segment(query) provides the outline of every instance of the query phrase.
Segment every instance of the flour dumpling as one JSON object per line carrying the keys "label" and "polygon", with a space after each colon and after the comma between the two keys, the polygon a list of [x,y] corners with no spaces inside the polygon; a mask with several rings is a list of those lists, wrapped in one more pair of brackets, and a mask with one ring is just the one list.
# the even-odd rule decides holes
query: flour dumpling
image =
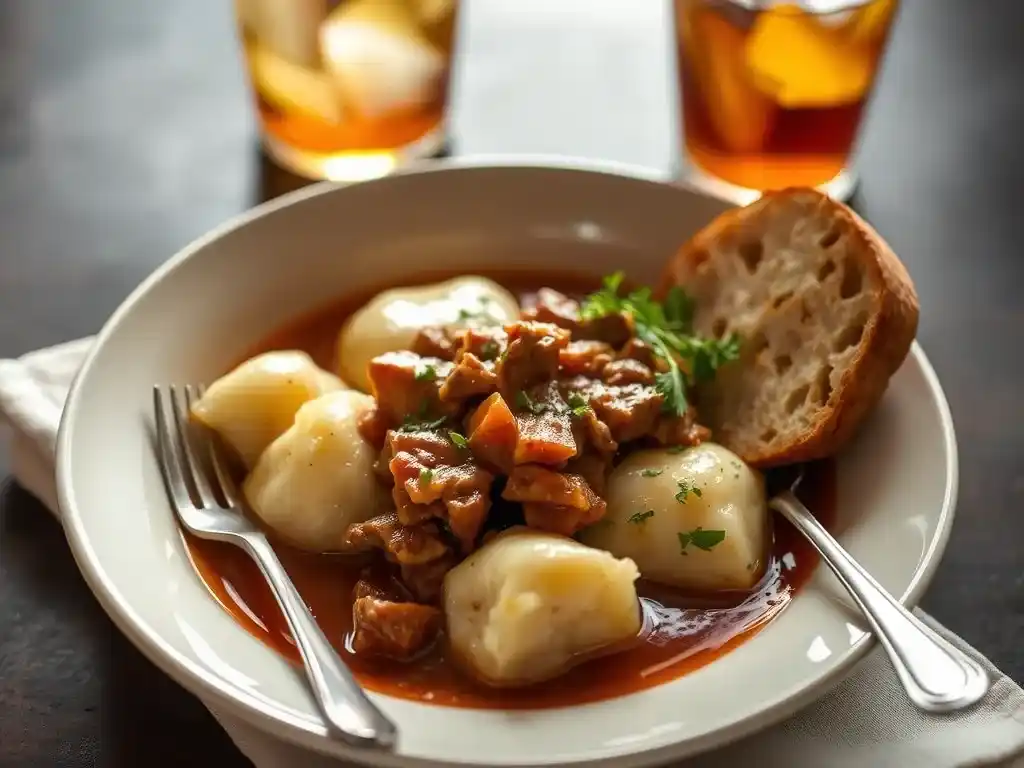
{"label": "flour dumpling", "polygon": [[253,512],[281,538],[302,549],[317,552],[339,551],[342,547],[345,533],[350,525],[367,520],[379,511],[384,495],[372,470],[377,452],[358,434],[358,420],[374,403],[369,396],[350,390],[341,390],[324,395],[301,406],[295,415],[294,423],[266,449],[243,485],[244,495]]}
{"label": "flour dumpling", "polygon": [[480,680],[493,686],[519,686],[554,677],[588,654],[625,647],[641,630],[642,616],[635,586],[638,573],[633,561],[617,558],[564,537],[525,529],[511,529],[490,541],[447,574],[444,586],[444,609],[450,646],[461,663]]}
{"label": "flour dumpling", "polygon": [[760,578],[766,565],[770,538],[763,476],[743,463],[735,454],[718,444],[705,443],[676,454],[664,449],[639,451],[629,456],[612,472],[607,485],[607,513],[602,521],[580,533],[582,542],[634,560],[644,578],[683,588],[708,591],[752,588]]}
{"label": "flour dumpling", "polygon": [[296,413],[301,405],[325,393],[344,388],[344,384],[338,377],[319,368],[307,353],[291,350],[264,353],[249,359],[212,383],[192,408],[192,414],[196,419],[217,432],[226,443],[234,449],[247,468],[253,467],[266,447],[292,425]]}
{"label": "flour dumpling", "polygon": [[363,391],[371,391],[367,368],[371,359],[387,352],[409,349],[420,330],[430,326],[441,326],[454,329],[472,327],[502,326],[519,318],[519,307],[515,297],[495,282],[482,277],[466,276],[432,284],[383,290],[350,317],[339,334],[337,348],[339,371],[344,378]]}

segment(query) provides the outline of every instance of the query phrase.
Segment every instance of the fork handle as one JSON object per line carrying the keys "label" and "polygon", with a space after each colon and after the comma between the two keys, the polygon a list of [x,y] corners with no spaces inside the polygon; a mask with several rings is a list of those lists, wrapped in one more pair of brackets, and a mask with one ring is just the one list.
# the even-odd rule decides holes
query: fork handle
{"label": "fork handle", "polygon": [[917,618],[889,593],[847,553],[791,491],[785,491],[772,499],[768,505],[779,512],[805,535],[855,599],[887,653],[903,685],[914,704],[923,710],[931,712],[949,712],[970,706],[984,696],[989,686],[988,675],[980,665],[946,640]]}
{"label": "fork handle", "polygon": [[247,551],[262,571],[286,619],[301,656],[317,701],[327,722],[343,741],[355,747],[393,747],[397,739],[397,728],[369,699],[343,663],[307,608],[266,537],[263,533],[250,533],[242,536]]}

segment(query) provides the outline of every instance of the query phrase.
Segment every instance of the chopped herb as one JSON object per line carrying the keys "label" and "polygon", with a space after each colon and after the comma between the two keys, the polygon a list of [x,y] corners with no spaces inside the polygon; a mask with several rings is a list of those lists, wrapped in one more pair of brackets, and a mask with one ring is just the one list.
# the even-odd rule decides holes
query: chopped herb
{"label": "chopped herb", "polygon": [[516,393],[516,404],[520,409],[527,410],[535,415],[545,412],[549,408],[548,404],[533,401],[525,391],[521,390]]}
{"label": "chopped herb", "polygon": [[414,374],[415,381],[433,381],[437,379],[437,371],[434,365],[424,364],[416,367]]}
{"label": "chopped herb", "polygon": [[[605,277],[602,289],[587,297],[581,307],[581,316],[587,320],[618,313],[629,315],[632,319],[637,337],[648,345],[665,364],[666,369],[655,376],[656,390],[664,396],[663,409],[678,416],[684,415],[688,408],[688,390],[698,382],[711,379],[719,366],[739,356],[739,339],[734,335],[722,340],[697,337],[692,331],[692,301],[677,287],[670,290],[664,303],[654,301],[650,288],[641,288],[622,296],[618,295],[624,279],[622,271]],[[686,372],[680,365],[680,360],[686,363]]]}
{"label": "chopped herb", "polygon": [[670,454],[677,454],[681,453],[686,450],[686,446],[682,445],[675,445],[668,448],[667,451]]}
{"label": "chopped herb", "polygon": [[422,468],[419,473],[419,482],[422,486],[430,483],[433,477],[433,471],[428,468]]}
{"label": "chopped herb", "polygon": [[480,351],[482,360],[492,360],[499,356],[500,350],[499,344],[493,340],[489,340],[482,345]]}
{"label": "chopped herb", "polygon": [[635,524],[641,524],[655,515],[654,509],[641,512],[637,512],[630,516],[626,521]]}
{"label": "chopped herb", "polygon": [[448,435],[452,442],[460,449],[468,449],[468,441],[466,437],[459,433],[454,431],[449,431]]}
{"label": "chopped herb", "polygon": [[696,548],[705,551],[711,551],[715,546],[724,541],[727,533],[723,530],[706,530],[699,526],[688,532],[678,532],[677,537],[680,544],[680,551],[682,555],[688,555],[687,547],[691,545]]}
{"label": "chopped herb", "polygon": [[692,493],[698,498],[702,496],[701,490],[684,479],[676,482],[679,489],[675,497],[679,503],[686,503],[688,495]]}
{"label": "chopped herb", "polygon": [[568,404],[570,407],[572,416],[579,418],[583,417],[590,409],[590,405],[584,397],[574,391],[568,395]]}
{"label": "chopped herb", "polygon": [[447,421],[447,417],[443,416],[435,420],[429,421],[423,416],[414,416],[410,415],[405,418],[402,425],[398,429],[398,431],[408,433],[422,431],[430,431],[439,428]]}
{"label": "chopped herb", "polygon": [[662,474],[664,470],[662,469],[657,469],[647,468],[641,471],[641,475],[644,477],[654,477],[658,476]]}

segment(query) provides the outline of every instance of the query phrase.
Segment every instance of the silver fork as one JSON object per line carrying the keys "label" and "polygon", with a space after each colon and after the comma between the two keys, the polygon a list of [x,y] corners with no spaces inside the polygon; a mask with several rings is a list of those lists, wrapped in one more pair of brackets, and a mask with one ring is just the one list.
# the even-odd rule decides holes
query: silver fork
{"label": "silver fork", "polygon": [[[343,663],[311,615],[263,532],[243,514],[237,490],[225,469],[214,441],[204,432],[192,427],[188,417],[192,403],[201,395],[202,389],[190,385],[180,388],[154,386],[154,410],[158,457],[171,503],[181,524],[198,537],[229,542],[245,550],[259,566],[284,614],[301,655],[310,685],[328,727],[344,742],[357,747],[393,748],[397,738],[397,728],[369,699]],[[204,452],[208,455],[214,477],[209,477],[200,458]]]}

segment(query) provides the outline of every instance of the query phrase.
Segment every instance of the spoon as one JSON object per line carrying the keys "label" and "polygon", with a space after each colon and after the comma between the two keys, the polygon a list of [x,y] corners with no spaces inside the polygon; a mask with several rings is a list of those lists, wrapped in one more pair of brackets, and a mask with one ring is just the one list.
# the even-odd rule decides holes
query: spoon
{"label": "spoon", "polygon": [[857,603],[889,657],[911,701],[922,710],[935,713],[951,712],[971,706],[984,696],[990,685],[989,677],[980,665],[917,618],[879,584],[836,540],[797,497],[795,492],[804,476],[801,468],[789,486],[771,498],[767,506],[781,514],[807,538]]}

